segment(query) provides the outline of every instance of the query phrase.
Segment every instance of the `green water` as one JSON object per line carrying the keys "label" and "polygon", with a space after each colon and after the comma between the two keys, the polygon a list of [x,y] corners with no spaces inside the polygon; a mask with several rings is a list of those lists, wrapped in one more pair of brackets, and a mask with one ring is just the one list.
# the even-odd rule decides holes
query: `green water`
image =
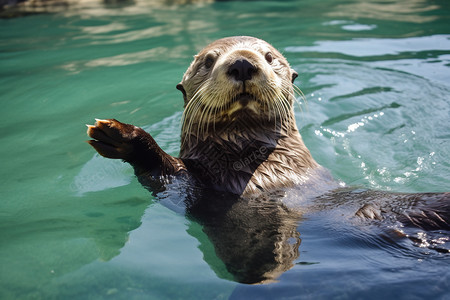
{"label": "green water", "polygon": [[163,206],[136,182],[129,165],[97,157],[86,142],[85,124],[92,124],[95,118],[113,118],[147,128],[166,152],[177,155],[183,97],[175,88],[196,52],[216,38],[233,35],[252,35],[266,40],[282,51],[299,75],[296,83],[303,91],[308,102],[296,107],[297,121],[304,139],[315,159],[348,185],[358,185],[372,189],[408,192],[450,192],[450,4],[446,1],[417,1],[276,1],[224,2],[177,5],[153,1],[139,1],[113,5],[91,2],[71,6],[52,14],[38,14],[21,18],[0,20],[0,126],[1,130],[0,207],[0,299],[316,299],[347,298],[446,299],[450,297],[449,256],[404,240],[390,241],[375,229],[358,231],[333,217],[324,222],[320,214],[303,220],[298,226],[302,242],[294,266],[272,284],[249,286],[230,281],[201,226],[182,215]]}

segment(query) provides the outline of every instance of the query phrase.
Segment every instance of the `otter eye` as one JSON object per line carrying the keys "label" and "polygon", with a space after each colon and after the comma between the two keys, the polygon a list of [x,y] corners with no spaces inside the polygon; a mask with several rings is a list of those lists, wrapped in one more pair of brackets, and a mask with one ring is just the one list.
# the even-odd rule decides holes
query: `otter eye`
{"label": "otter eye", "polygon": [[211,68],[215,61],[215,60],[214,56],[210,54],[211,55],[207,55],[204,62],[204,66],[208,69]]}
{"label": "otter eye", "polygon": [[269,52],[265,54],[265,58],[268,63],[271,64],[273,60],[273,57],[271,53]]}

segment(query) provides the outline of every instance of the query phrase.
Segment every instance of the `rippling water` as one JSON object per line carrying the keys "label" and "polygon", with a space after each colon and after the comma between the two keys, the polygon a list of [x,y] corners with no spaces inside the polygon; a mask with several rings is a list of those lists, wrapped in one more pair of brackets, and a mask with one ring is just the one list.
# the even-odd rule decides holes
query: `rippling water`
{"label": "rippling water", "polygon": [[[316,160],[349,186],[397,192],[450,192],[450,29],[448,25],[450,6],[446,1],[299,1],[201,2],[179,5],[174,1],[149,1],[109,4],[85,1],[54,9],[46,8],[54,12],[0,20],[1,172],[0,230],[2,239],[0,250],[0,299],[125,299],[273,299],[388,298],[409,299],[422,298],[444,299],[450,297],[449,255],[433,250],[429,245],[448,245],[448,232],[413,231],[411,240],[396,234],[398,228],[363,224],[340,217],[340,210],[304,215],[294,226],[294,235],[287,239],[292,251],[299,250],[290,267],[273,284],[245,285],[232,280],[215,250],[207,226],[162,205],[137,183],[129,165],[97,157],[87,144],[84,124],[93,122],[94,118],[113,118],[144,127],[168,153],[178,154],[182,96],[175,88],[195,53],[211,41],[229,35],[252,35],[267,40],[283,52],[300,76],[296,82],[306,96],[296,108],[297,121],[304,139]],[[181,192],[167,195],[174,203],[183,196]]]}

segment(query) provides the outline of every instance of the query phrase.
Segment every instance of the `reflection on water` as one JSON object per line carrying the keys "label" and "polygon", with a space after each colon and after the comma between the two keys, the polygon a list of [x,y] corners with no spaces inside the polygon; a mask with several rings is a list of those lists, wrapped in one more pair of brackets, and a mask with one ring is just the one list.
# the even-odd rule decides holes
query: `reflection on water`
{"label": "reflection on water", "polygon": [[447,51],[450,47],[450,35],[438,35],[434,36],[415,37],[400,39],[354,39],[347,41],[318,41],[315,46],[299,47],[287,47],[286,50],[290,52],[304,53],[305,52],[334,52],[356,57],[373,56],[397,55],[403,52],[434,51]]}
{"label": "reflection on water", "polygon": [[252,199],[244,199],[234,196],[215,193],[204,193],[199,197],[188,199],[188,215],[195,221],[200,223],[213,246],[217,256],[225,265],[227,270],[237,282],[252,284],[273,282],[284,272],[294,266],[294,261],[299,257],[300,235],[297,231],[297,226],[301,216],[301,212],[287,208],[281,201],[286,192],[268,194]]}
{"label": "reflection on water", "polygon": [[438,10],[440,7],[435,4],[429,4],[429,1],[425,0],[405,0],[393,2],[386,0],[382,1],[372,2],[365,2],[353,1],[349,3],[341,4],[337,5],[333,11],[327,14],[328,16],[333,17],[356,19],[361,18],[370,18],[382,20],[396,20],[404,22],[421,23],[430,22],[439,18],[436,16],[432,16],[422,15],[422,13]]}
{"label": "reflection on water", "polygon": [[85,62],[72,62],[61,67],[67,70],[74,74],[82,71],[88,68],[105,67],[111,67],[124,66],[148,62],[157,61],[162,57],[165,57],[167,59],[184,57],[180,54],[186,50],[186,46],[173,47],[175,48],[159,47],[133,53],[122,54],[109,57],[100,58]]}
{"label": "reflection on water", "polygon": [[[66,16],[77,15],[81,12],[91,16],[122,15],[134,15],[146,13],[151,13],[153,9],[164,8],[182,5],[199,3],[200,4],[213,2],[213,0],[80,0],[36,0],[32,1],[18,0],[13,0],[0,3],[0,17],[7,18],[19,17],[33,14],[52,13],[66,13]],[[141,11],[145,8],[145,12]]]}
{"label": "reflection on water", "polygon": [[[190,221],[201,226],[201,231],[188,230],[189,234],[198,239],[204,259],[218,277],[248,284],[256,284],[276,282],[281,275],[292,268],[298,262],[301,249],[301,238],[303,224],[311,218],[318,218],[323,223],[320,227],[332,226],[337,239],[352,239],[355,244],[367,244],[377,248],[383,248],[387,240],[388,246],[386,250],[396,255],[413,255],[411,244],[421,249],[426,249],[426,255],[437,253],[449,254],[450,248],[450,209],[449,205],[450,193],[405,194],[350,188],[336,188],[336,185],[328,185],[328,192],[318,191],[312,186],[302,186],[266,193],[257,197],[243,198],[234,195],[193,187],[187,182],[176,180],[168,186],[167,190],[158,194],[159,201],[165,206],[179,213],[185,214]],[[311,230],[324,230],[318,227]],[[307,266],[313,262],[304,262]],[[411,241],[408,246],[405,240]]]}

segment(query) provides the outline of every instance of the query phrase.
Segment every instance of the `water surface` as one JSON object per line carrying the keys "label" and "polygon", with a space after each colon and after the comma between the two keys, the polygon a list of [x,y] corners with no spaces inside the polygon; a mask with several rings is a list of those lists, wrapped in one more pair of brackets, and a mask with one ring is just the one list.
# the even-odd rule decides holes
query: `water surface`
{"label": "water surface", "polygon": [[[182,96],[175,88],[196,52],[215,39],[232,35],[253,35],[268,41],[282,51],[299,75],[296,82],[307,98],[295,110],[301,134],[316,160],[349,186],[397,192],[450,192],[450,51],[449,4],[445,1],[423,1],[369,2],[363,1],[234,1],[177,5],[154,1],[138,1],[113,5],[91,2],[71,6],[51,14],[36,14],[21,18],[0,20],[1,178],[0,230],[2,239],[0,250],[0,298],[5,299],[228,299],[307,299],[354,298],[441,299],[450,298],[449,256],[431,249],[426,243],[448,245],[448,233],[413,231],[416,242],[400,237],[395,239],[384,226],[358,224],[340,217],[338,212],[324,212],[303,216],[295,226],[299,235],[298,256],[276,282],[262,285],[244,285],[233,280],[217,256],[211,241],[202,226],[194,220],[164,206],[138,184],[129,165],[98,157],[86,143],[85,124],[92,124],[95,118],[113,118],[143,127],[151,133],[164,150],[175,156],[178,151]],[[167,196],[174,201],[183,197],[182,192]]]}

